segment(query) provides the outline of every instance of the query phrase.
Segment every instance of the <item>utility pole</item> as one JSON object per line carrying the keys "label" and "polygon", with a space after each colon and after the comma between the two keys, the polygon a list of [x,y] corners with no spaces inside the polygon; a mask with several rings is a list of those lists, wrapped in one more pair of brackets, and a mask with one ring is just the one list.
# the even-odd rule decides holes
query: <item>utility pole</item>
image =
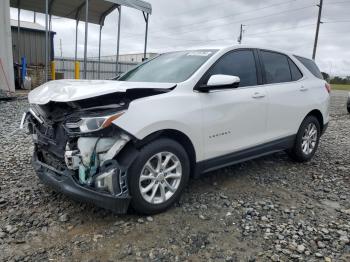
{"label": "utility pole", "polygon": [[314,44],[312,59],[315,60],[317,47],[318,41],[319,32],[320,24],[322,24],[321,18],[322,14],[323,0],[320,0],[320,4],[316,6],[320,7],[319,8],[319,10],[317,24],[315,39]]}
{"label": "utility pole", "polygon": [[244,30],[243,29],[245,25],[241,24],[240,29],[240,34],[238,38],[238,43],[241,44],[242,42]]}
{"label": "utility pole", "polygon": [[61,59],[63,56],[62,44],[62,40],[60,37],[60,47]]}

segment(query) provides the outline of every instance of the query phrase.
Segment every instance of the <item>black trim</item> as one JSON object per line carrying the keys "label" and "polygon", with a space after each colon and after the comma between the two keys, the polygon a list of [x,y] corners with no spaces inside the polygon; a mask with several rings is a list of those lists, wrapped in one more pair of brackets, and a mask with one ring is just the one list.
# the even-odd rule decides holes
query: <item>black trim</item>
{"label": "black trim", "polygon": [[253,51],[255,59],[255,63],[256,65],[258,85],[263,85],[264,83],[263,74],[262,65],[262,61],[261,61],[258,49],[253,49]]}
{"label": "black trim", "polygon": [[[304,77],[304,75],[300,69],[290,57],[288,57],[288,62],[291,74],[292,82],[294,81],[298,81]],[[301,77],[297,79],[295,79],[292,71],[291,64],[291,63],[295,66],[301,75]]]}
{"label": "black trim", "polygon": [[228,166],[232,165],[263,156],[288,149],[293,147],[295,140],[296,135],[295,135],[280,139],[251,148],[236,152],[226,155],[207,160],[202,161],[197,164],[197,173],[199,174],[208,172]]}
{"label": "black trim", "polygon": [[118,214],[124,214],[127,212],[131,198],[127,193],[117,197],[90,189],[82,186],[77,183],[73,177],[70,171],[66,170],[61,172],[50,166],[45,164],[38,160],[36,153],[34,153],[33,158],[33,166],[40,180],[45,184],[51,187],[57,191],[65,194],[78,201],[92,203],[98,206],[103,208],[108,209]]}

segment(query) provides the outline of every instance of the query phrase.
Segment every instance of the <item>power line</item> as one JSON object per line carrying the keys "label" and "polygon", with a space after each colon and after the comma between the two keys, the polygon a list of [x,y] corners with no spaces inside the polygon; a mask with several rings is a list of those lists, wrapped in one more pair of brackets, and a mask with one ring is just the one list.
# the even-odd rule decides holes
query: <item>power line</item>
{"label": "power line", "polygon": [[[204,23],[206,23],[219,20],[230,17],[234,17],[243,14],[251,13],[278,6],[285,5],[289,3],[294,3],[297,1],[301,1],[299,0],[293,0],[291,1],[285,2],[285,1],[274,4],[256,9],[243,12],[236,13],[219,17],[213,19],[207,20],[209,19],[202,20],[195,23],[184,24],[177,26],[173,26],[153,31],[153,33],[161,32],[165,30],[166,29],[177,29],[185,27],[197,25],[201,25]],[[313,5],[307,6],[301,9],[307,8],[315,6],[314,3]],[[288,13],[286,12],[292,11],[297,9],[295,9],[292,9],[282,13]],[[297,10],[300,10],[300,8],[298,8]],[[214,26],[216,25],[212,25],[210,27]],[[244,21],[246,20],[241,20]]]}
{"label": "power line", "polygon": [[191,33],[197,31],[201,31],[210,28],[214,27],[218,27],[228,25],[237,23],[242,22],[258,20],[263,18],[267,18],[284,14],[289,13],[295,12],[313,7],[315,6],[313,5],[309,5],[311,6],[305,6],[305,7],[288,10],[280,12],[278,12],[267,15],[251,18],[240,20],[236,20],[225,23],[223,23],[219,25],[213,25],[204,27],[194,30],[192,30],[184,32],[179,32],[180,34],[184,34]]}
{"label": "power line", "polygon": [[346,23],[350,22],[350,20],[335,20],[333,21],[322,22],[325,24],[334,23]]}
{"label": "power line", "polygon": [[349,4],[350,2],[350,1],[341,1],[337,2],[330,2],[323,4],[326,5],[341,4]]}
{"label": "power line", "polygon": [[256,33],[251,33],[253,34],[249,33],[245,35],[247,36],[254,36],[263,34],[267,34],[276,32],[292,30],[293,29],[309,27],[316,25],[314,23],[312,24],[308,24],[296,26],[285,28],[269,31],[267,31]]}
{"label": "power line", "polygon": [[[250,36],[254,36],[258,35],[267,34],[284,31],[288,31],[294,29],[309,27],[316,25],[313,23],[314,24],[309,24],[294,26],[292,27],[282,28],[275,30],[261,32],[257,33],[250,34],[246,34],[244,35]],[[222,38],[220,39],[213,39],[197,40],[191,39],[191,41],[192,41],[203,43],[209,42],[228,41],[232,41],[232,38]],[[185,39],[177,38],[171,38],[174,40],[183,40]],[[188,40],[190,40],[189,38]]]}
{"label": "power line", "polygon": [[[198,31],[206,30],[206,29],[214,27],[219,27],[237,23],[248,21],[252,21],[257,20],[264,18],[267,18],[280,15],[282,14],[295,12],[313,7],[316,5],[308,5],[310,6],[306,6],[299,8],[293,9],[280,12],[273,13],[271,14],[258,17],[251,18],[247,19],[239,20],[232,21],[218,25],[212,25],[184,32],[177,32],[177,34],[186,34]],[[142,34],[133,34],[134,36],[138,36]],[[133,38],[131,35],[130,37],[126,37],[129,38]],[[154,37],[154,35],[151,36]]]}
{"label": "power line", "polygon": [[176,16],[184,14],[190,13],[195,11],[198,12],[198,10],[207,9],[207,8],[220,5],[225,4],[225,1],[219,1],[214,4],[207,5],[199,8],[196,8],[181,12],[173,14],[175,15],[173,16]]}

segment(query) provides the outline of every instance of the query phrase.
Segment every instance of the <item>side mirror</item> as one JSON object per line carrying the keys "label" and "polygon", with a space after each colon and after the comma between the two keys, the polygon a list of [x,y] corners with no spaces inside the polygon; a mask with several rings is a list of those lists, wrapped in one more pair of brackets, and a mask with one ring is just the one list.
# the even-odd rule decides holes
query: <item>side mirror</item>
{"label": "side mirror", "polygon": [[225,89],[236,88],[239,86],[240,82],[240,78],[236,76],[217,74],[219,75],[212,75],[209,79],[206,85],[202,85],[200,88],[200,90],[204,92],[208,92],[209,90],[220,89]]}

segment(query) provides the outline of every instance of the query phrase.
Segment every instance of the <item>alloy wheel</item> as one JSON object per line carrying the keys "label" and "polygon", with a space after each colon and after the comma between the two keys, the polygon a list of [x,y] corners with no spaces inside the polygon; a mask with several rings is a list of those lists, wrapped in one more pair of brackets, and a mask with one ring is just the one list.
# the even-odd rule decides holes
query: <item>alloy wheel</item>
{"label": "alloy wheel", "polygon": [[316,126],[314,123],[310,123],[306,128],[303,135],[302,140],[302,145],[301,145],[303,153],[306,155],[308,155],[312,154],[316,146],[317,142],[318,135],[318,131]]}
{"label": "alloy wheel", "polygon": [[182,169],[181,162],[175,154],[168,152],[160,152],[150,158],[143,167],[141,173],[139,181],[139,189],[142,196],[148,203],[155,204],[161,204],[165,202],[171,198],[175,193],[179,187],[181,182],[182,174]]}

